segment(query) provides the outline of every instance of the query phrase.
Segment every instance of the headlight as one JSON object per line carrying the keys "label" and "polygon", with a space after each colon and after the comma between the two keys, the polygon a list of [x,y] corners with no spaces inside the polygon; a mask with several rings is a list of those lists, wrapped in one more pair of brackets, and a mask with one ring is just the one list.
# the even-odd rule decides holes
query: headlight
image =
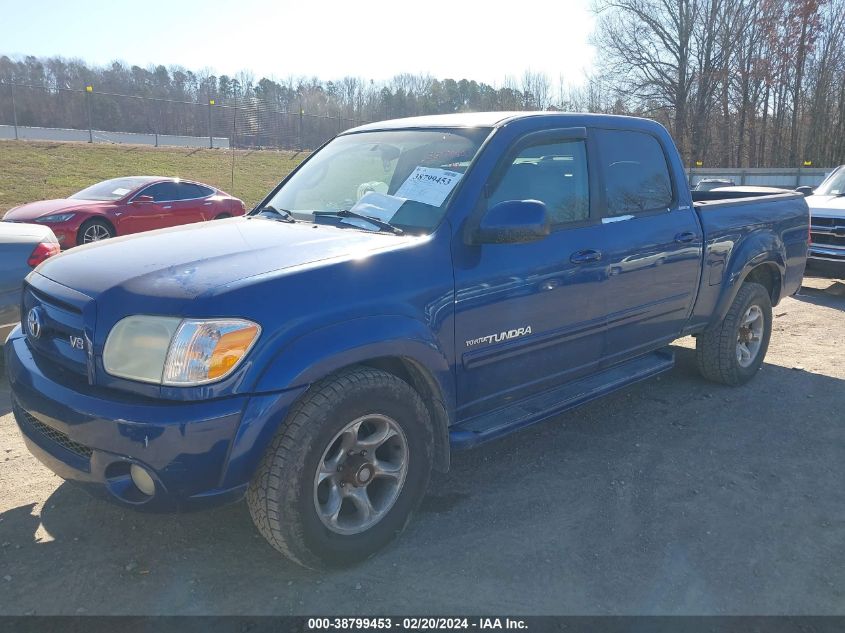
{"label": "headlight", "polygon": [[71,219],[75,216],[75,213],[60,213],[62,214],[57,214],[45,216],[35,219],[34,222],[41,223],[61,223],[67,221]]}
{"label": "headlight", "polygon": [[253,322],[241,319],[182,319],[170,317],[132,316],[123,319],[114,326],[106,341],[103,358],[106,371],[114,376],[145,382],[176,386],[189,386],[207,383],[222,379],[233,371],[248,353],[260,334],[260,327]]}

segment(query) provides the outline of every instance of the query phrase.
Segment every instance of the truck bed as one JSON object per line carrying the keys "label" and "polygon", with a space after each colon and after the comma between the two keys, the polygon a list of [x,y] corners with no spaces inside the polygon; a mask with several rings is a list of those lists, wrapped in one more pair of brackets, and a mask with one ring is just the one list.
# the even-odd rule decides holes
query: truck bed
{"label": "truck bed", "polygon": [[704,192],[691,192],[695,209],[701,223],[705,239],[703,270],[697,299],[690,323],[690,331],[695,331],[719,314],[725,298],[724,292],[751,262],[748,252],[763,251],[772,254],[773,274],[782,275],[782,293],[772,297],[774,303],[798,290],[803,276],[809,227],[809,216],[802,194],[785,190],[775,190],[771,193],[760,188],[745,189],[738,187],[729,189]]}

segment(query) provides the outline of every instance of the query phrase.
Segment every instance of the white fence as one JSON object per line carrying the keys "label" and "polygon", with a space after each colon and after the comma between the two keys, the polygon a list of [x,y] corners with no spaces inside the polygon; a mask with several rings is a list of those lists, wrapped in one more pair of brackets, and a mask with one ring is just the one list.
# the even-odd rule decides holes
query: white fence
{"label": "white fence", "polygon": [[[59,128],[33,127],[0,125],[0,139],[9,139],[52,141],[80,141],[85,142],[135,144],[161,146],[170,146],[194,148],[208,148],[210,144],[209,137],[165,135],[94,130],[90,131],[86,130]],[[215,148],[229,149],[229,139],[224,137],[214,137],[211,144]]]}
{"label": "white fence", "polygon": [[829,168],[692,168],[688,168],[688,180],[691,186],[695,186],[700,180],[714,178],[730,180],[737,185],[748,185],[778,187],[793,189],[799,186],[810,186],[814,187],[820,184],[826,175],[832,171],[834,167]]}

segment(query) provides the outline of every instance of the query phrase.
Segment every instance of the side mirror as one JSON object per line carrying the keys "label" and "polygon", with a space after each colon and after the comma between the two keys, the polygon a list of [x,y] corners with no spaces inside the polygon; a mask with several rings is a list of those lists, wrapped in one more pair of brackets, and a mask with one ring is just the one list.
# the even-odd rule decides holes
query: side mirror
{"label": "side mirror", "polygon": [[814,188],[809,186],[800,186],[795,189],[795,191],[800,193],[804,195],[805,197],[813,195],[814,191]]}
{"label": "side mirror", "polygon": [[535,200],[511,200],[501,202],[489,209],[482,218],[479,226],[474,235],[474,243],[519,243],[540,240],[550,234],[550,225],[545,203]]}
{"label": "side mirror", "polygon": [[155,201],[152,195],[139,195],[133,199],[133,203],[143,204],[147,204],[152,203]]}

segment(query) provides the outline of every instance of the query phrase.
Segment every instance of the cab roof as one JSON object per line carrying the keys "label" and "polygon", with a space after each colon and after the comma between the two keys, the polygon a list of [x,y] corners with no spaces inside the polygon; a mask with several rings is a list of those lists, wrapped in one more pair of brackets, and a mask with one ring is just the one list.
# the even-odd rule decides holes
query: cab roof
{"label": "cab roof", "polygon": [[543,117],[561,119],[572,119],[574,124],[577,120],[582,122],[591,119],[600,119],[606,122],[625,122],[630,125],[632,121],[644,121],[636,117],[600,114],[570,113],[555,111],[502,111],[500,112],[470,112],[410,117],[374,122],[353,128],[342,133],[347,134],[365,131],[393,130],[398,129],[423,128],[499,127],[509,122],[521,119]]}

